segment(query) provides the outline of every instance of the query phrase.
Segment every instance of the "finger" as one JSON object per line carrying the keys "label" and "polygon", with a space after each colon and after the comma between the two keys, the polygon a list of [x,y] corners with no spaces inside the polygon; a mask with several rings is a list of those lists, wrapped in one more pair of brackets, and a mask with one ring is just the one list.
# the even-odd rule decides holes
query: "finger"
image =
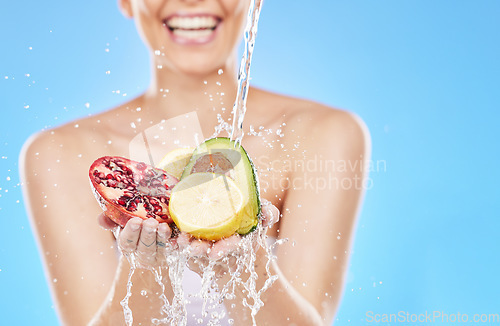
{"label": "finger", "polygon": [[121,249],[125,252],[132,252],[136,250],[141,228],[142,219],[138,217],[133,217],[135,218],[130,219],[120,233],[118,239],[118,244]]}
{"label": "finger", "polygon": [[156,247],[158,221],[153,218],[149,218],[142,223],[142,228],[140,234],[139,241],[137,245],[137,253],[139,261],[146,264],[152,264],[156,259],[156,253],[157,245]]}
{"label": "finger", "polygon": [[200,258],[202,257],[206,257],[208,253],[209,249],[211,245],[212,244],[207,241],[200,240],[198,239],[194,239],[196,240],[192,240],[189,246],[189,255],[192,257]]}
{"label": "finger", "polygon": [[196,273],[201,277],[203,277],[203,272],[205,269],[209,264],[208,258],[204,257],[206,258],[200,258],[190,259],[187,261],[187,265],[190,270]]}
{"label": "finger", "polygon": [[239,247],[239,244],[241,240],[240,236],[234,235],[233,236],[217,241],[212,247],[212,249],[209,254],[209,258],[213,260],[217,260],[229,255],[234,252],[238,251]]}
{"label": "finger", "polygon": [[278,209],[272,203],[268,201],[264,201],[262,207],[261,206],[262,212],[262,225],[264,226],[268,226],[270,227],[279,221],[280,217],[280,213]]}
{"label": "finger", "polygon": [[157,248],[157,253],[163,256],[164,256],[168,245],[169,247],[170,245],[169,240],[172,232],[170,228],[167,223],[161,223],[158,225],[157,238],[156,236]]}
{"label": "finger", "polygon": [[190,245],[191,240],[191,236],[187,233],[185,232],[181,232],[177,237],[177,239],[176,240],[180,250],[182,250],[186,248]]}
{"label": "finger", "polygon": [[111,230],[116,228],[120,226],[112,220],[103,212],[102,213],[98,215],[98,224],[103,228],[107,230]]}

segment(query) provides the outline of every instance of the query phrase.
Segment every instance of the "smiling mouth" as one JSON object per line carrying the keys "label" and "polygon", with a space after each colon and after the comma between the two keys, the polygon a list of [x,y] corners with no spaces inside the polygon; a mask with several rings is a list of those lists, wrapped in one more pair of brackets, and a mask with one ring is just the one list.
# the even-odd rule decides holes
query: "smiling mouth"
{"label": "smiling mouth", "polygon": [[211,36],[214,32],[221,21],[221,19],[214,16],[204,15],[202,16],[173,16],[168,18],[164,21],[164,25],[172,32],[175,37],[181,38],[189,40],[203,39]]}

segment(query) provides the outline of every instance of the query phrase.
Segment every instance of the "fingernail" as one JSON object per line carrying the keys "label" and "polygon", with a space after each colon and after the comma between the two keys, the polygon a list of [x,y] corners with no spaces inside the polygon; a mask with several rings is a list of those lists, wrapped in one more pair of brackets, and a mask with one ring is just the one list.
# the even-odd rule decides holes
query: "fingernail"
{"label": "fingernail", "polygon": [[167,227],[166,223],[160,223],[158,227],[158,231],[163,233],[167,232],[168,225]]}
{"label": "fingernail", "polygon": [[130,226],[130,227],[132,231],[136,231],[139,230],[140,226],[140,224],[132,223]]}

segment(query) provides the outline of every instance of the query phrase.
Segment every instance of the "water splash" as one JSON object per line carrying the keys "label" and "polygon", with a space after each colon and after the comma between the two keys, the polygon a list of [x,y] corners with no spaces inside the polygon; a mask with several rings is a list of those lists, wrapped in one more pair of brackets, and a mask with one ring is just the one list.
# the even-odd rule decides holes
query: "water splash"
{"label": "water splash", "polygon": [[[190,256],[189,247],[181,248],[176,244],[169,244],[169,248],[165,252],[165,261],[168,268],[168,277],[174,296],[169,300],[166,294],[166,287],[167,275],[162,275],[165,267],[147,268],[154,273],[156,283],[160,286],[159,298],[163,304],[161,310],[162,318],[151,318],[151,324],[156,325],[187,325],[188,319],[188,312],[186,306],[190,301],[186,296],[182,285],[185,269],[189,266],[201,272],[201,289],[194,296],[203,300],[202,308],[200,312],[201,316],[195,319],[198,324],[213,325],[219,325],[226,316],[226,312],[219,310],[224,301],[235,299],[238,288],[243,290],[246,295],[242,303],[244,307],[250,309],[253,325],[256,325],[255,317],[264,304],[261,298],[262,294],[277,280],[278,276],[271,273],[270,267],[272,262],[276,257],[273,253],[274,247],[286,240],[279,240],[269,246],[266,241],[267,228],[259,224],[256,230],[250,234],[242,237],[237,251],[217,261],[213,260],[205,261]],[[230,138],[235,141],[235,147],[240,145],[244,134],[243,129],[243,121],[246,111],[246,105],[249,87],[250,73],[250,66],[256,38],[259,17],[263,0],[251,0],[248,12],[247,25],[245,29],[245,49],[241,60],[238,78],[238,89],[233,109],[232,128],[222,118],[218,116],[219,128],[216,133],[226,130],[230,131]],[[127,285],[127,294],[121,302],[127,326],[133,325],[133,313],[129,306],[129,299],[132,294],[132,277],[136,269],[141,267],[137,261],[137,256],[127,255],[131,267]],[[267,258],[265,275],[258,276],[255,267],[257,249],[264,250]],[[218,284],[219,276],[215,274],[219,265],[230,266],[229,272],[229,280],[224,284]],[[257,281],[259,277],[264,277],[263,284],[259,289]],[[120,95],[120,89],[112,92]],[[235,320],[229,319],[228,323],[233,324]],[[220,70],[219,75],[224,72]]]}
{"label": "water splash", "polygon": [[246,110],[246,105],[249,86],[251,61],[255,43],[261,7],[263,3],[263,0],[252,0],[250,4],[244,36],[245,40],[245,48],[240,65],[238,79],[238,86],[236,99],[233,108],[233,124],[230,138],[235,141],[235,147],[240,145],[244,134],[243,131],[243,122]]}
{"label": "water splash", "polygon": [[[237,297],[235,293],[238,289],[242,289],[246,296],[243,300],[242,305],[250,309],[253,325],[256,325],[255,317],[264,304],[261,298],[262,294],[277,280],[278,276],[271,273],[270,266],[276,258],[273,248],[287,240],[278,240],[269,245],[266,237],[267,227],[259,225],[255,231],[248,235],[241,237],[237,250],[218,260],[212,260],[206,261],[190,255],[191,247],[182,248],[174,241],[167,243],[164,258],[164,264],[157,267],[149,267],[141,265],[136,255],[128,253],[124,254],[131,266],[128,277],[126,296],[120,302],[123,308],[124,316],[127,326],[133,325],[133,312],[129,305],[129,300],[132,295],[133,286],[132,278],[137,269],[143,268],[151,271],[161,289],[157,294],[162,303],[161,312],[162,318],[151,317],[151,325],[172,325],[185,326],[188,322],[188,312],[187,306],[190,302],[183,289],[184,270],[188,267],[201,271],[201,289],[193,296],[203,301],[201,311],[188,311],[191,313],[200,314],[195,318],[197,323],[207,325],[219,325],[228,316],[225,310],[221,308],[224,300],[232,300]],[[258,276],[255,267],[257,249],[265,250],[266,261],[266,275]],[[217,275],[217,271],[220,266],[230,267],[228,273],[230,277],[228,281],[221,285],[218,281],[221,275]],[[165,284],[168,280],[174,295],[169,302]],[[264,277],[263,287],[259,288],[257,283],[258,277]],[[168,279],[162,274],[168,265]],[[228,323],[235,322],[229,318]],[[209,254],[210,248],[205,254]]]}

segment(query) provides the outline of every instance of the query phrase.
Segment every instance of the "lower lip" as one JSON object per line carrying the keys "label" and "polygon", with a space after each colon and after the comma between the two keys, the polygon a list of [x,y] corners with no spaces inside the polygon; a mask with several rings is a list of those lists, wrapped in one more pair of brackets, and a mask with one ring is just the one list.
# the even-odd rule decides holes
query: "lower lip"
{"label": "lower lip", "polygon": [[185,45],[203,45],[207,44],[211,42],[215,39],[217,32],[221,23],[218,23],[214,30],[210,33],[204,36],[193,38],[186,37],[179,35],[176,34],[165,25],[165,29],[166,28],[169,35],[174,42],[178,44]]}

